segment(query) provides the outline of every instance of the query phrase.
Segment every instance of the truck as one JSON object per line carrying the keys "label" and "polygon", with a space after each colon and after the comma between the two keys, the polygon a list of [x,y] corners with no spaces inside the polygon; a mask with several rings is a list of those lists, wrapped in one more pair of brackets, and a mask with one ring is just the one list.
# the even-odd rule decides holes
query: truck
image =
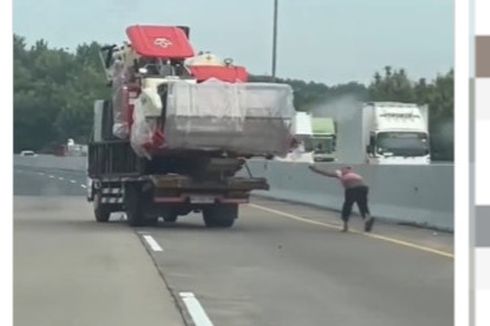
{"label": "truck", "polygon": [[312,131],[313,133],[311,142],[311,146],[313,150],[313,156],[315,162],[330,162],[335,160],[334,154],[336,145],[336,138],[335,123],[333,119],[329,117],[312,117]]}
{"label": "truck", "polygon": [[369,164],[430,164],[430,153],[428,119],[428,106],[409,103],[385,102],[367,103],[363,108],[363,120],[364,126],[363,143],[365,146]]}
{"label": "truck", "polygon": [[93,130],[88,147],[88,166],[87,199],[92,202],[96,222],[108,222],[112,212],[125,212],[129,226],[153,225],[161,218],[168,223],[175,222],[178,217],[192,213],[201,213],[206,227],[230,228],[239,216],[239,204],[248,203],[252,190],[269,190],[267,179],[252,176],[246,164],[247,159],[258,157],[270,158],[287,155],[292,139],[292,122],[294,111],[291,86],[269,83],[249,83],[246,68],[233,65],[231,58],[223,60],[208,52],[195,53],[189,41],[190,28],[183,26],[133,25],[126,30],[129,41],[120,46],[114,45],[101,47],[101,58],[112,93],[111,98],[95,100]]}
{"label": "truck", "polygon": [[339,161],[344,163],[371,164],[430,164],[430,153],[428,119],[428,106],[411,103],[389,102],[367,102],[344,107],[344,113],[338,122],[338,136],[337,157]]}
{"label": "truck", "polygon": [[332,118],[326,117],[313,117],[311,113],[298,111],[295,116],[293,125],[294,133],[294,143],[289,154],[284,158],[277,158],[277,160],[283,161],[312,163],[317,162],[330,162],[335,160],[334,155],[336,138],[335,131],[335,124]]}
{"label": "truck", "polygon": [[302,162],[313,163],[313,153],[312,140],[313,136],[312,121],[312,117],[310,113],[306,112],[299,111],[295,113],[292,126],[294,134],[290,150],[286,157],[282,158],[280,157],[276,157],[276,160],[280,161],[293,162],[297,163]]}

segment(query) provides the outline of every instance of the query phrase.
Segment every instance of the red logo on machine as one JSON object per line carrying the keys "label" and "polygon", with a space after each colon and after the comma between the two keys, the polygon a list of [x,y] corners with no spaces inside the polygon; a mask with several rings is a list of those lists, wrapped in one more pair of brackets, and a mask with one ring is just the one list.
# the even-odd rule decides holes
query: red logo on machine
{"label": "red logo on machine", "polygon": [[156,38],[153,43],[154,43],[155,46],[158,46],[162,48],[166,48],[173,45],[173,43],[169,40],[166,38]]}

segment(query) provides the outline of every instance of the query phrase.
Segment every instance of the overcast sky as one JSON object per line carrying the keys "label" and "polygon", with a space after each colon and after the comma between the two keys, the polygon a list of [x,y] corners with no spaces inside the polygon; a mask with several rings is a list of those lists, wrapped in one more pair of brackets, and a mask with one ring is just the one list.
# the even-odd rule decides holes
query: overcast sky
{"label": "overcast sky", "polygon": [[[375,71],[389,65],[406,69],[411,78],[425,77],[432,79],[438,73],[446,73],[453,65],[454,52],[453,35],[453,0],[279,0],[278,76],[325,82],[330,85],[350,81],[369,82]],[[25,37],[29,43],[42,38],[48,41],[51,46],[75,48],[78,44],[95,40],[101,43],[119,43],[126,39],[125,27],[135,24],[187,25],[191,27],[191,39],[195,50],[210,50],[223,57],[233,57],[236,64],[245,65],[252,74],[270,74],[272,41],[272,16],[273,0],[45,0],[14,0],[14,32]]]}

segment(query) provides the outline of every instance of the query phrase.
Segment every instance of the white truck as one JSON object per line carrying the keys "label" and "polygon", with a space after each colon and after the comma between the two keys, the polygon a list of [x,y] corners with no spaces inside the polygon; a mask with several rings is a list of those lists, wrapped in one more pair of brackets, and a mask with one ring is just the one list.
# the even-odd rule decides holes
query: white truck
{"label": "white truck", "polygon": [[287,156],[283,158],[277,157],[274,159],[280,161],[297,162],[301,162],[314,163],[313,155],[314,157],[313,142],[313,128],[312,117],[310,113],[298,111],[296,112],[293,120],[292,127],[294,135],[293,145],[290,151]]}
{"label": "white truck", "polygon": [[369,102],[355,105],[346,109],[343,116],[348,118],[338,122],[338,154],[339,162],[365,164],[430,164],[430,152],[428,122],[428,107],[409,103],[389,102]]}

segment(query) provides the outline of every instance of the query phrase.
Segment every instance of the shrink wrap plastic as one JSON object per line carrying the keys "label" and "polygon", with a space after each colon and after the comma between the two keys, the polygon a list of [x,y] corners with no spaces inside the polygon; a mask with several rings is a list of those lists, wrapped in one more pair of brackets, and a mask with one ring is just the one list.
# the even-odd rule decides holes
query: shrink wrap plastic
{"label": "shrink wrap plastic", "polygon": [[[202,83],[194,84],[183,81],[169,81],[166,100],[164,126],[164,141],[158,145],[169,149],[208,150],[221,150],[233,152],[244,155],[274,155],[284,157],[288,152],[291,139],[293,135],[292,122],[295,112],[293,105],[293,93],[290,85],[267,83],[226,83],[212,79]],[[134,121],[131,132],[131,142],[138,155],[150,156],[146,149],[145,144],[158,142],[154,135],[160,130],[156,119],[145,117],[140,102],[136,101],[133,115]]]}

